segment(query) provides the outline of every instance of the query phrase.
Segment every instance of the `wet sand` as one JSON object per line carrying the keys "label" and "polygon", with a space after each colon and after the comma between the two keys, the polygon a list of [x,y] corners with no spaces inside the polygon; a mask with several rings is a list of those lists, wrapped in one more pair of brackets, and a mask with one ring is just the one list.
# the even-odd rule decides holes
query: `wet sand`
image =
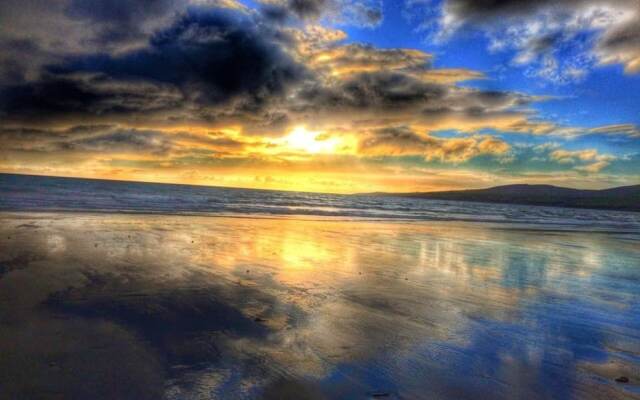
{"label": "wet sand", "polygon": [[434,222],[423,223],[128,215],[66,213],[0,213],[0,399],[203,399],[304,398],[473,399],[640,399],[640,241],[637,234],[532,230],[497,224]]}

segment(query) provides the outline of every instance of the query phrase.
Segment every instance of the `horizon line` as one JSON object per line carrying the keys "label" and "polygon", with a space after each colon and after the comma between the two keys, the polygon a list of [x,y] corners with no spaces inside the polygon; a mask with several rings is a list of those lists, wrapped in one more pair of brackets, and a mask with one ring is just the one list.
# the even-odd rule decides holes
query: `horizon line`
{"label": "horizon line", "polygon": [[588,189],[565,186],[561,186],[545,183],[516,183],[476,188],[453,189],[430,191],[415,191],[393,192],[381,191],[344,193],[297,190],[254,188],[248,187],[226,186],[213,185],[189,183],[165,182],[136,180],[102,178],[61,175],[51,175],[32,173],[25,173],[0,171],[0,175],[11,175],[35,177],[42,177],[102,181],[113,182],[134,183],[168,185],[173,185],[197,187],[226,189],[247,190],[275,192],[303,193],[318,194],[341,195],[345,196],[358,195],[388,194],[392,195],[396,194],[400,195],[407,194],[455,192],[460,192],[472,190],[485,190],[500,187],[520,185],[537,186],[549,186],[559,188],[588,191],[608,190],[622,187],[626,187],[640,185],[640,183],[625,185],[612,186],[600,189]]}

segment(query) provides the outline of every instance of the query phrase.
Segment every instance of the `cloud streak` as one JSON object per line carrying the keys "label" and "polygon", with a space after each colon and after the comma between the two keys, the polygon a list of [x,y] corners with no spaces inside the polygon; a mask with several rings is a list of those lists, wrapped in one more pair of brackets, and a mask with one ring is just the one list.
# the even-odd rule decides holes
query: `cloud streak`
{"label": "cloud streak", "polygon": [[360,143],[359,149],[361,154],[383,156],[412,155],[423,156],[427,161],[436,160],[444,162],[464,162],[481,155],[502,156],[507,154],[510,149],[510,145],[499,139],[488,137],[469,137],[442,139],[426,135],[421,135],[406,127],[385,128],[374,131]]}

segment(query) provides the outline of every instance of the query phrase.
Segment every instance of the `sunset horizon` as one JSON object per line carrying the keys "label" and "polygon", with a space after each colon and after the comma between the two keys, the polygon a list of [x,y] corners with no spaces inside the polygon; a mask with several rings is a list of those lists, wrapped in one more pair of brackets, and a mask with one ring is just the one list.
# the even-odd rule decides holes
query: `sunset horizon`
{"label": "sunset horizon", "polygon": [[398,191],[370,191],[336,192],[329,192],[306,190],[300,190],[264,187],[238,186],[231,186],[213,185],[205,183],[198,183],[163,181],[142,180],[115,178],[86,176],[78,175],[54,175],[44,174],[8,172],[0,171],[0,174],[8,175],[29,176],[48,178],[87,179],[91,180],[150,184],[179,185],[242,190],[255,190],[274,191],[293,192],[342,195],[352,195],[376,193],[387,194],[422,193],[475,190],[482,189],[489,189],[504,186],[550,186],[562,188],[581,190],[601,190],[612,189],[622,187],[633,187],[640,184],[617,185],[613,186],[582,187],[564,186],[544,182],[536,183],[529,183],[516,181],[492,185],[486,185],[467,187],[462,188],[452,187],[430,190]]}
{"label": "sunset horizon", "polygon": [[[640,183],[640,121],[637,106],[640,83],[637,48],[631,27],[638,17],[633,0],[609,1],[573,7],[524,6],[522,11],[507,5],[484,9],[462,0],[437,2],[407,1],[400,7],[375,1],[332,1],[262,2],[226,0],[192,3],[160,3],[148,13],[132,5],[89,6],[81,1],[55,5],[47,9],[4,6],[2,35],[5,54],[0,63],[1,172],[334,193],[454,190],[517,183],[547,184],[583,188],[628,185]],[[66,38],[64,43],[55,40],[35,18],[45,12],[52,30]],[[25,29],[14,28],[13,21],[21,21]]]}

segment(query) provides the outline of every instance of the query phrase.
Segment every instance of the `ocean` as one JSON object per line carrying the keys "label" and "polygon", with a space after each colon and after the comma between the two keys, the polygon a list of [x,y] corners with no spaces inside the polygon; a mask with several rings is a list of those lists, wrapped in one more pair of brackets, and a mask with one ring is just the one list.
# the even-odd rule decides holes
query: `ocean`
{"label": "ocean", "polygon": [[262,217],[319,217],[346,220],[460,221],[517,224],[521,225],[563,229],[613,230],[632,233],[640,231],[640,213],[616,211],[471,202],[416,199],[398,197],[363,195],[346,195],[167,184],[0,174],[0,210],[43,211],[76,211],[194,215]]}

